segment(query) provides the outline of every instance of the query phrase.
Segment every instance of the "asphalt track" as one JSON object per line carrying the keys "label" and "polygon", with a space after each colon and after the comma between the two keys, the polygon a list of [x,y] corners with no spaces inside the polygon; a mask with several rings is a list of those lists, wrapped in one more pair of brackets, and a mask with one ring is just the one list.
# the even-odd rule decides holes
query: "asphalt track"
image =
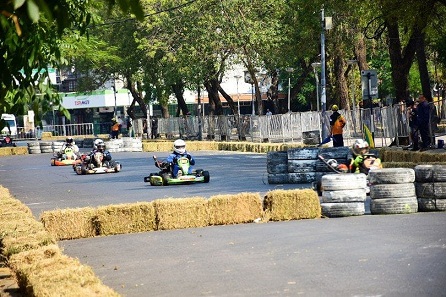
{"label": "asphalt track", "polygon": [[[124,296],[350,296],[446,296],[446,212],[385,216],[367,215],[356,217],[248,224],[153,232],[84,239],[59,242],[65,253],[92,267],[103,282]],[[143,176],[155,170],[150,153],[113,153],[114,158],[123,163],[123,171],[117,174],[78,176],[69,167],[50,167],[49,154],[0,157],[0,184],[10,189],[13,195],[30,207],[36,217],[43,211],[58,208],[93,206],[152,200],[165,197],[209,196],[222,193],[257,192],[263,194],[277,186],[266,184],[266,154],[250,154],[219,152],[196,152],[197,167],[209,170],[211,174],[211,183],[184,186],[152,187],[143,182]],[[282,185],[286,189],[310,186],[306,185]],[[168,153],[159,153],[160,158]]]}

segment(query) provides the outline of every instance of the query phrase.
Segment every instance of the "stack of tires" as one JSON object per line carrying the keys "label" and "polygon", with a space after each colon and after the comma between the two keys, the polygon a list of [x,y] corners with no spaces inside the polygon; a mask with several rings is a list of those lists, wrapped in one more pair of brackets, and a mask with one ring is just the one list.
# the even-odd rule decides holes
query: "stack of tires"
{"label": "stack of tires", "polygon": [[287,151],[273,151],[267,153],[267,164],[268,184],[288,184],[289,180],[287,162],[288,162]]}
{"label": "stack of tires", "polygon": [[370,199],[371,197],[370,208],[371,214],[403,214],[416,213],[418,210],[418,204],[415,189],[415,173],[413,169],[409,168],[384,168],[371,170],[368,175],[370,184]]}
{"label": "stack of tires", "polygon": [[418,165],[414,168],[415,172],[415,185],[419,211],[446,211],[446,165]]}
{"label": "stack of tires", "polygon": [[40,142],[40,147],[41,153],[53,153],[53,151],[52,142],[47,141],[44,141]]}
{"label": "stack of tires", "polygon": [[61,149],[64,143],[65,142],[57,141],[56,142],[52,142],[52,147],[53,153],[59,152]]}
{"label": "stack of tires", "polygon": [[364,215],[365,211],[365,203],[367,196],[367,178],[365,174],[343,173],[339,174],[329,174],[321,177],[321,188],[322,192],[321,201],[321,207],[322,215],[329,217],[340,217]]}
{"label": "stack of tires", "polygon": [[142,152],[142,142],[140,138],[124,137],[121,139],[123,140],[123,144],[122,151],[131,152]]}
{"label": "stack of tires", "polygon": [[310,183],[314,182],[317,180],[319,180],[322,175],[316,171],[316,164],[319,162],[318,155],[321,149],[313,147],[305,148],[288,149],[288,163],[289,183],[293,184]]}
{"label": "stack of tires", "polygon": [[28,142],[27,145],[29,154],[40,154],[41,152],[40,143],[37,141],[31,141],[33,142]]}
{"label": "stack of tires", "polygon": [[112,139],[108,141],[105,141],[106,149],[107,150],[112,153],[113,152],[121,152],[123,151],[122,146],[123,148],[123,140],[121,139]]}

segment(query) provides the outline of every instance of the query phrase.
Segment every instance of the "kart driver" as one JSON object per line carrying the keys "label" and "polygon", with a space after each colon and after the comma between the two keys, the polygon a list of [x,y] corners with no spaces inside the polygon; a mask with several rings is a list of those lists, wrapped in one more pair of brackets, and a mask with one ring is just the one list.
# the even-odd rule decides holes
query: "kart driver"
{"label": "kart driver", "polygon": [[71,148],[75,156],[79,156],[79,149],[78,147],[71,136],[68,136],[66,139],[65,143],[62,146],[59,152],[59,156],[63,158],[64,159],[68,158],[67,157],[65,153],[65,149],[67,148]]}
{"label": "kart driver", "polygon": [[96,139],[94,142],[94,149],[90,152],[89,157],[90,158],[92,158],[93,164],[97,167],[99,167],[103,164],[97,164],[95,158],[94,159],[94,154],[97,152],[101,152],[103,155],[103,163],[107,163],[112,160],[112,158],[110,152],[106,150],[106,147],[104,141],[101,139]]}
{"label": "kart driver", "polygon": [[[174,150],[167,158],[164,163],[165,163],[169,164],[172,171],[172,176],[173,178],[177,177],[180,168],[177,162],[179,158],[185,157],[189,159],[190,165],[191,165],[195,165],[195,161],[191,155],[186,151],[186,142],[181,139],[176,139],[173,145],[174,146]],[[192,174],[193,169],[192,166],[190,166],[188,172],[188,174]]]}
{"label": "kart driver", "polygon": [[350,172],[355,173],[363,173],[368,174],[369,168],[380,168],[382,167],[380,159],[372,155],[369,155],[369,146],[368,142],[362,139],[356,139],[351,149],[353,156],[350,163]]}

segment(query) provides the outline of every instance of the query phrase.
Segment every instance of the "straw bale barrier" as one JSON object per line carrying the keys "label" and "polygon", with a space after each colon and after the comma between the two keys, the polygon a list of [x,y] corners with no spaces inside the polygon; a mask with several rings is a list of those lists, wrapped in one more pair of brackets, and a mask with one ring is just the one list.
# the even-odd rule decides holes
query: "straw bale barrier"
{"label": "straw bale barrier", "polygon": [[262,200],[259,193],[240,193],[235,195],[219,195],[211,196],[208,201],[209,215],[209,225],[223,225],[245,223],[252,222],[257,219],[263,217]]}
{"label": "straw bale barrier", "polygon": [[92,237],[96,235],[96,229],[95,231],[94,221],[96,217],[96,209],[89,207],[84,208],[68,209],[59,209],[43,212],[40,219],[46,230],[52,234],[57,240],[74,239]]}
{"label": "straw bale barrier", "polygon": [[209,224],[209,216],[207,204],[207,200],[202,197],[192,197],[190,198],[175,198],[159,199],[153,201],[156,213],[156,219],[159,230],[182,229],[185,228],[192,228],[208,226]]}
{"label": "straw bale barrier", "polygon": [[23,293],[27,296],[119,296],[120,295],[102,283],[90,267],[82,265],[79,260],[63,255],[57,245],[51,245],[13,255],[9,260],[9,264],[11,268],[16,274],[20,288],[26,292]]}
{"label": "straw bale barrier", "polygon": [[18,200],[12,197],[7,189],[1,186],[0,187],[0,246],[2,249],[2,254],[7,258],[16,253],[55,243],[55,239],[46,231],[41,223],[35,220],[30,209]]}
{"label": "straw bale barrier", "polygon": [[308,189],[300,189],[298,190],[274,190],[267,193],[264,199],[265,216],[270,220],[275,221],[287,220],[308,219],[321,218],[321,208],[319,199],[317,194],[314,190]]}
{"label": "straw bale barrier", "polygon": [[138,202],[138,203],[114,205],[99,207],[96,212],[95,222],[97,231],[97,235],[106,235],[121,234],[154,231],[157,229],[155,218],[155,210],[153,202]]}
{"label": "straw bale barrier", "polygon": [[28,154],[28,150],[27,147],[0,147],[0,156],[19,155],[23,155]]}

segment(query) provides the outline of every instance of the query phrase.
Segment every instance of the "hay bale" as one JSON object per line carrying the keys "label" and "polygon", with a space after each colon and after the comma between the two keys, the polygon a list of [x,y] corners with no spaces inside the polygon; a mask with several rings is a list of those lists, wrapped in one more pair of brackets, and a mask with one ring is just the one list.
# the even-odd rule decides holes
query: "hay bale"
{"label": "hay bale", "polygon": [[164,230],[188,228],[203,227],[209,225],[209,217],[207,203],[206,199],[199,197],[193,197],[189,198],[173,198],[161,199],[153,201],[157,218],[157,230]]}
{"label": "hay bale", "polygon": [[59,209],[43,212],[40,219],[46,230],[59,240],[93,237],[97,234],[94,222],[96,217],[96,212],[94,208],[88,207],[84,208],[70,209]]}
{"label": "hay bale", "polygon": [[16,274],[20,288],[24,288],[26,296],[121,296],[114,291],[101,283],[90,267],[83,265],[77,260],[63,255],[57,245],[50,246],[22,253],[12,256],[9,262],[11,268]]}
{"label": "hay bale", "polygon": [[264,207],[266,214],[271,220],[276,221],[302,219],[306,219],[321,218],[321,208],[318,196],[314,190],[308,189],[300,189],[298,190],[274,190],[267,193],[264,199]]}
{"label": "hay bale", "polygon": [[259,193],[241,193],[234,195],[221,195],[211,196],[208,201],[209,215],[209,225],[221,225],[245,223],[254,221],[255,219],[263,217],[263,212],[261,198]]}
{"label": "hay bale", "polygon": [[156,230],[155,213],[153,202],[142,202],[138,203],[114,205],[99,207],[97,210],[96,226],[97,224],[98,235],[105,235],[120,234],[142,232],[152,231]]}
{"label": "hay bale", "polygon": [[46,231],[41,223],[35,220],[30,209],[25,205],[10,195],[9,190],[0,186],[0,241],[3,249],[2,253],[7,258],[12,255],[20,252],[29,250],[34,248],[51,244],[55,242],[54,238]]}

